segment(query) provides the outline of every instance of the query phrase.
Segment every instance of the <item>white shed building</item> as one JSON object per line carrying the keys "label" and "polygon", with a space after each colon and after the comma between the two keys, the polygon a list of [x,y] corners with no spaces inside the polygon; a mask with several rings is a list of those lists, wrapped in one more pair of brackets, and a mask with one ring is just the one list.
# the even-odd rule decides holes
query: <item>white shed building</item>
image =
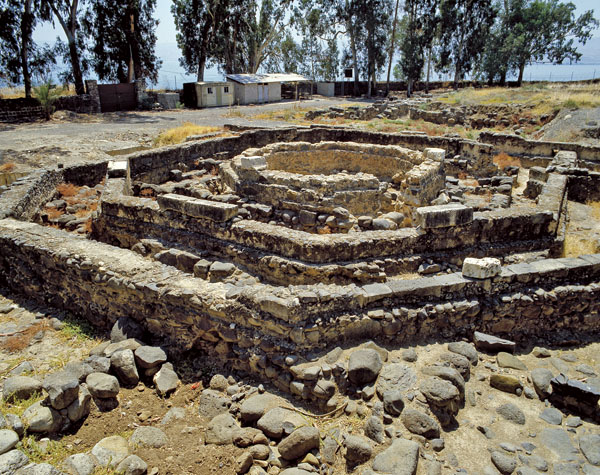
{"label": "white shed building", "polygon": [[309,80],[298,74],[229,74],[225,77],[230,81],[234,83],[234,100],[235,104],[258,104],[270,102],[276,102],[281,100],[281,83],[292,83],[307,82]]}

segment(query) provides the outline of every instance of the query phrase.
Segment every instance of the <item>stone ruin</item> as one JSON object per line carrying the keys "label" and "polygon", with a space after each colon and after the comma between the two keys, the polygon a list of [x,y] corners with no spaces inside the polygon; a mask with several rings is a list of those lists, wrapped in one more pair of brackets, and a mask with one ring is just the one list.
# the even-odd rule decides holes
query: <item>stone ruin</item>
{"label": "stone ruin", "polygon": [[[575,167],[556,167],[556,158],[547,159],[544,174],[534,167],[525,194],[513,193],[515,177],[505,175],[492,164],[493,155],[504,150],[499,146],[453,138],[359,132],[341,128],[317,127],[250,131],[236,136],[133,154],[125,161],[44,171],[20,180],[2,195],[2,277],[9,286],[85,315],[97,325],[108,327],[120,316],[131,316],[174,350],[215,349],[236,366],[259,373],[277,374],[277,385],[289,389],[295,373],[280,360],[279,354],[318,351],[339,340],[374,339],[390,341],[467,335],[476,328],[506,335],[543,335],[560,328],[570,328],[572,313],[549,302],[499,299],[490,295],[534,294],[536,285],[549,289],[565,283],[582,284],[581,290],[567,292],[573,299],[593,285],[597,256],[558,260],[566,224],[566,196],[573,192],[569,182],[584,177]],[[48,205],[56,205],[56,186],[64,182],[87,187],[100,193],[97,209],[90,214],[88,229],[80,223],[78,236],[51,227],[75,229],[70,220],[48,219]],[[459,271],[466,257],[498,257],[505,264],[499,276],[482,280],[465,278]],[[461,168],[478,179],[476,186],[465,186]],[[509,308],[523,311],[520,319],[506,313]],[[545,304],[552,306],[552,313],[540,313]],[[479,196],[488,195],[488,202],[482,205]]]}
{"label": "stone ruin", "polygon": [[[379,377],[356,355],[347,362],[331,355],[332,347],[359,345],[372,349],[381,345],[469,338],[476,332],[487,332],[519,342],[581,336],[597,338],[600,327],[600,254],[560,258],[568,220],[566,199],[598,199],[600,149],[570,144],[550,144],[482,134],[487,141],[478,142],[451,137],[375,133],[331,127],[250,130],[239,135],[133,154],[123,161],[40,171],[18,181],[0,196],[0,276],[3,284],[53,306],[81,314],[99,328],[110,328],[119,317],[138,321],[153,344],[166,346],[174,356],[201,351],[217,356],[228,368],[247,372],[285,392],[330,410],[336,408],[339,395],[350,393]],[[51,210],[64,206],[56,190],[67,183],[98,199],[76,226]],[[520,157],[529,169],[529,180],[523,192],[517,191],[516,169],[498,170],[492,158],[503,151]],[[421,388],[442,424],[453,418],[460,406],[458,393],[437,401],[436,388]],[[403,379],[402,370],[388,364],[378,381]],[[431,376],[450,378],[432,369]]]}

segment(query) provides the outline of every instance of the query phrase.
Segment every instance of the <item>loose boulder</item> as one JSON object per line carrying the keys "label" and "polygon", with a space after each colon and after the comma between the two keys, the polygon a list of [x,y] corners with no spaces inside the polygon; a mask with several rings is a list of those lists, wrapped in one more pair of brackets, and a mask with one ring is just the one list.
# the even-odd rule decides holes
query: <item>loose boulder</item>
{"label": "loose boulder", "polygon": [[317,428],[310,426],[304,426],[297,429],[279,443],[278,448],[281,457],[287,460],[294,460],[303,456],[311,450],[319,448],[320,438],[319,431]]}
{"label": "loose boulder", "polygon": [[355,384],[361,386],[375,380],[380,372],[383,365],[379,353],[372,349],[360,349],[355,351],[350,355],[348,367],[348,378]]}

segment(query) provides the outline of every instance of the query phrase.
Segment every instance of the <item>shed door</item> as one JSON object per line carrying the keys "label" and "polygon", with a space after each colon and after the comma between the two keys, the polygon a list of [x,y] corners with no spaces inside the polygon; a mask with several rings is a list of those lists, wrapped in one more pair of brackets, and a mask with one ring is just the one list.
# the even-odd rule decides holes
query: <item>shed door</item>
{"label": "shed door", "polygon": [[258,103],[262,103],[263,101],[263,89],[262,85],[259,84],[257,87],[258,91]]}
{"label": "shed door", "polygon": [[269,86],[268,84],[264,84],[266,85],[262,86],[263,90],[263,96],[264,102],[269,102]]}

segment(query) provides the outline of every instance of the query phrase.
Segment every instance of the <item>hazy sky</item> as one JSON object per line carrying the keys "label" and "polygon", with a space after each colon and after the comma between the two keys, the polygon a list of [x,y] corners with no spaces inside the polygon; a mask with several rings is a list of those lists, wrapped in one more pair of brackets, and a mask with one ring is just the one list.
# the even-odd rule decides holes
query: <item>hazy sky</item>
{"label": "hazy sky", "polygon": [[[172,15],[170,11],[171,0],[158,0],[155,12],[155,16],[160,21],[157,32],[158,43],[174,43],[176,32]],[[55,30],[49,23],[38,27],[34,33],[35,40],[41,42],[53,42],[58,33],[64,40],[65,39],[61,29],[57,23]],[[577,14],[580,14],[587,10],[595,10],[595,17],[600,19],[600,5],[599,0],[571,0],[577,6]],[[600,36],[600,29],[597,29],[594,36]]]}

